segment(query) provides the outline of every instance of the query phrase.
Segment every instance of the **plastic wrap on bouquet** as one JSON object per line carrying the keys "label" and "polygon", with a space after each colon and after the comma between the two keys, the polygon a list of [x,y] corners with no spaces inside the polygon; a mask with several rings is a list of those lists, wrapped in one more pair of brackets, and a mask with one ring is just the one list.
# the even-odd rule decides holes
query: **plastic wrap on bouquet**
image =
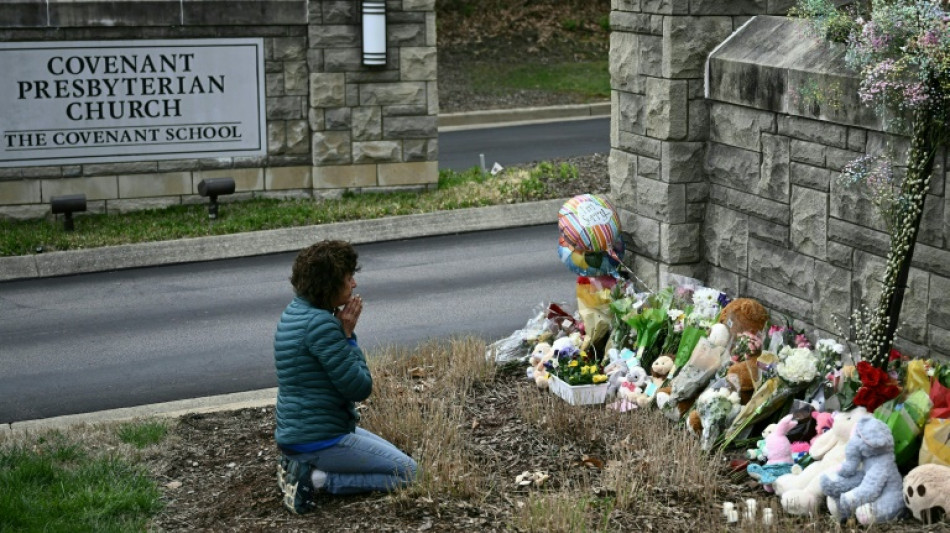
{"label": "plastic wrap on bouquet", "polygon": [[[588,348],[591,344],[596,345],[609,334],[611,321],[610,312],[610,306],[611,300],[610,291],[616,285],[616,280],[610,276],[594,277],[578,276],[576,290],[578,305],[578,312],[584,325],[585,341],[584,349]],[[595,354],[599,357],[603,354]]]}
{"label": "plastic wrap on bouquet", "polygon": [[950,419],[950,388],[945,387],[939,380],[935,379],[932,384],[929,392],[929,396],[933,405],[932,411],[930,417],[940,419]]}
{"label": "plastic wrap on bouquet", "polygon": [[919,464],[936,464],[946,466],[950,466],[950,419],[941,419],[933,418],[927,421],[923,431],[923,438],[918,457]]}
{"label": "plastic wrap on bouquet", "polygon": [[903,404],[898,404],[896,400],[891,400],[883,404],[874,411],[873,416],[886,424],[891,431],[894,441],[894,452],[897,465],[904,465],[918,457],[924,425],[927,422],[932,405],[929,396],[922,391],[917,391],[906,398]]}
{"label": "plastic wrap on bouquet", "polygon": [[657,403],[667,417],[673,420],[677,420],[685,414],[694,399],[698,396],[714,377],[725,361],[726,348],[729,340],[727,327],[721,324],[715,324],[712,329],[709,337],[701,339],[696,346],[689,360],[682,369],[677,372],[670,384],[670,390],[667,396],[657,396]]}
{"label": "plastic wrap on bouquet", "polygon": [[744,433],[754,425],[764,420],[783,407],[786,403],[804,390],[807,385],[796,385],[790,384],[778,376],[767,379],[759,386],[748,403],[742,407],[739,413],[725,433],[722,448],[727,448],[736,439],[742,437]]}
{"label": "plastic wrap on bouquet", "polygon": [[706,335],[706,329],[693,326],[686,326],[683,331],[674,361],[675,368],[682,368],[688,362],[693,351],[701,338]]}

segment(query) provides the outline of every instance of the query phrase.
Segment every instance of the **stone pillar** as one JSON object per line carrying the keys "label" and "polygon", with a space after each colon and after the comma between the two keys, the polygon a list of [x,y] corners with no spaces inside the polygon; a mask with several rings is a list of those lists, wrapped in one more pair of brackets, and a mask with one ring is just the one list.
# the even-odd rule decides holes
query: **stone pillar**
{"label": "stone pillar", "polygon": [[361,64],[362,44],[360,3],[349,0],[311,0],[309,36],[309,119],[311,134],[314,189],[367,188],[425,188],[437,184],[437,122],[438,106],[434,0],[391,0],[387,2],[387,64],[383,67],[366,67]]}
{"label": "stone pillar", "polygon": [[627,249],[625,261],[649,288],[654,289],[664,283],[669,272],[705,280],[703,233],[708,186],[703,168],[709,125],[709,107],[703,96],[705,61],[711,51],[752,16],[759,14],[785,14],[795,0],[748,0],[729,2],[713,0],[613,0],[611,15],[610,68],[612,93],[611,146],[609,169],[612,195],[619,212]]}

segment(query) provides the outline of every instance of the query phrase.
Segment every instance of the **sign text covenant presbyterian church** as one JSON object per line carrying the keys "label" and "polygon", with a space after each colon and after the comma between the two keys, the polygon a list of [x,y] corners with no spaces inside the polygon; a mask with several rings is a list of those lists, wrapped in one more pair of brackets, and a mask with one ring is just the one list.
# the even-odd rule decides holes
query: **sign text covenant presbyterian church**
{"label": "sign text covenant presbyterian church", "polygon": [[260,156],[266,155],[266,136],[263,50],[262,39],[213,39],[178,41],[118,41],[35,43],[0,43],[0,166],[5,167],[213,157]]}

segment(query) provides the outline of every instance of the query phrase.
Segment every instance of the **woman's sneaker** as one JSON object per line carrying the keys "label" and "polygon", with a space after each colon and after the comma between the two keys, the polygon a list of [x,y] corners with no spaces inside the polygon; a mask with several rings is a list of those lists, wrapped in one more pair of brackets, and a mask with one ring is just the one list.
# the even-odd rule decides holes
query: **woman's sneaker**
{"label": "woman's sneaker", "polygon": [[313,500],[314,490],[311,480],[311,470],[308,464],[294,460],[282,455],[278,465],[277,476],[278,484],[283,494],[283,506],[295,514],[302,514],[312,511],[316,505]]}

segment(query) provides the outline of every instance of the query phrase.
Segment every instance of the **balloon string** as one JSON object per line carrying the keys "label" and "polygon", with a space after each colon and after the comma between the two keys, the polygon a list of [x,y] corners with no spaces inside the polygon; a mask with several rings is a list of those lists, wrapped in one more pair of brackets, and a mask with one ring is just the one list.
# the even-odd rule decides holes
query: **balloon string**
{"label": "balloon string", "polygon": [[622,262],[620,262],[618,267],[624,271],[637,282],[649,293],[653,294],[655,291],[645,282],[640,278],[628,267]]}

